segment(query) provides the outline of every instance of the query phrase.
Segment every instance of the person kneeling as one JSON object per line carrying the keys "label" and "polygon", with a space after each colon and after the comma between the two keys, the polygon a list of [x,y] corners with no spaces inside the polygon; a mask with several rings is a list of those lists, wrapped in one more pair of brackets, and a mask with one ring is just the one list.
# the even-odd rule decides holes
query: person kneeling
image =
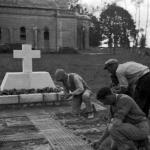
{"label": "person kneeling", "polygon": [[92,93],[86,82],[85,82],[81,76],[75,73],[66,73],[64,69],[57,69],[55,73],[55,77],[56,81],[62,82],[65,92],[66,98],[71,99],[72,101],[72,113],[76,115],[80,114],[80,109],[82,102],[84,102],[86,106],[86,112],[88,116],[87,116],[89,119],[94,118],[94,111],[91,103],[91,99]]}
{"label": "person kneeling", "polygon": [[113,93],[109,87],[103,87],[98,91],[97,95],[97,99],[105,105],[110,105],[110,114],[111,118],[110,119],[111,121],[100,140],[95,141],[92,145],[95,147],[97,147],[102,144],[107,137],[110,136],[112,140],[111,145],[111,149],[114,150],[137,150],[134,141],[138,141],[143,140],[148,138],[149,130],[149,125],[146,117],[144,113],[139,107],[133,99],[127,95],[123,94],[117,94]]}

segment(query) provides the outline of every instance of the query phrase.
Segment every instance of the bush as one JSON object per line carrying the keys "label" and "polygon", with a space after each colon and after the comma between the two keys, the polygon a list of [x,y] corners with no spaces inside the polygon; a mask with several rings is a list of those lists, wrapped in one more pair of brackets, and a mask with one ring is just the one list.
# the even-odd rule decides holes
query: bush
{"label": "bush", "polygon": [[15,43],[9,44],[11,43],[4,43],[6,44],[1,44],[0,47],[0,53],[12,53],[13,51],[14,50],[18,50],[16,49],[21,50],[22,48],[22,43]]}
{"label": "bush", "polygon": [[0,53],[10,53],[11,51],[9,45],[5,44],[1,44],[0,47]]}
{"label": "bush", "polygon": [[52,92],[57,93],[61,91],[61,88],[57,87],[59,88],[55,88],[45,87],[47,88],[39,89],[21,89],[17,90],[17,89],[6,90],[0,91],[0,95],[14,95],[25,94],[40,93],[54,93]]}
{"label": "bush", "polygon": [[75,49],[71,47],[60,47],[58,53],[61,54],[78,54],[79,52]]}

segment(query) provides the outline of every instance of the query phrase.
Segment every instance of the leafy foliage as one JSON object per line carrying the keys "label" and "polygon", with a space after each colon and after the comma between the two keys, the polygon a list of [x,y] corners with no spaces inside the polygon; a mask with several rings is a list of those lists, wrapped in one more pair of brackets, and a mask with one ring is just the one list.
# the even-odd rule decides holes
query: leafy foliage
{"label": "leafy foliage", "polygon": [[94,47],[99,46],[100,37],[99,22],[97,18],[95,16],[88,12],[87,8],[85,8],[80,4],[78,4],[78,0],[74,0],[71,2],[70,0],[71,4],[70,10],[78,12],[80,14],[84,15],[88,15],[91,19],[91,25],[89,29],[89,36],[90,46]]}
{"label": "leafy foliage", "polygon": [[79,0],[67,0],[68,2],[69,3],[73,5],[77,4]]}
{"label": "leafy foliage", "polygon": [[47,88],[39,89],[22,89],[18,90],[16,89],[6,90],[0,91],[0,95],[13,95],[26,94],[41,93],[57,93],[61,91],[61,88],[59,87],[55,88],[45,87]]}
{"label": "leafy foliage", "polygon": [[68,4],[70,7],[69,8],[70,10],[80,12],[80,9],[82,9],[82,6],[79,4],[78,3],[79,0],[68,0]]}
{"label": "leafy foliage", "polygon": [[60,47],[58,52],[56,53],[61,54],[79,54],[79,51],[72,47]]}
{"label": "leafy foliage", "polygon": [[140,48],[145,48],[146,43],[146,39],[145,35],[142,34],[142,36],[140,40]]}
{"label": "leafy foliage", "polygon": [[91,15],[90,18],[91,16],[91,25],[89,29],[89,37],[90,41],[89,39],[90,43],[91,44],[89,45],[94,47],[99,45],[100,37],[100,29],[99,22],[97,18],[95,16]]}
{"label": "leafy foliage", "polygon": [[103,34],[107,36],[108,38],[113,35],[114,44],[120,42],[118,43],[122,46],[127,45],[129,41],[128,40],[128,36],[131,35],[132,35],[134,38],[136,33],[135,26],[134,22],[131,16],[128,12],[128,11],[119,6],[112,4],[113,5],[108,5],[108,6],[100,15],[100,29],[102,33]]}

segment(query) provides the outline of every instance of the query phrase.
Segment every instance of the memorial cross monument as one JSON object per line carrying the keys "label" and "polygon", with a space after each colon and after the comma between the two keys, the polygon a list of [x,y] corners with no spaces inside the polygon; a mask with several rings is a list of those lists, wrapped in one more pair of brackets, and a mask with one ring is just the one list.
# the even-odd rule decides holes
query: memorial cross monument
{"label": "memorial cross monument", "polygon": [[31,47],[32,49],[31,45],[22,45],[22,51],[18,50],[14,50],[14,58],[21,58],[23,59],[22,63],[23,73],[32,73],[32,58],[40,58],[40,51],[38,50],[32,50]]}
{"label": "memorial cross monument", "polygon": [[10,89],[29,89],[33,88],[35,89],[49,87],[55,88],[56,87],[49,73],[47,72],[33,72],[32,69],[32,58],[40,58],[40,51],[38,50],[32,50],[32,46],[28,44],[23,44],[22,47],[22,51],[18,50],[14,50],[14,58],[21,58],[22,60],[22,64],[23,72],[15,72],[9,73],[11,72],[6,73],[6,74],[2,82],[1,86],[1,90]]}

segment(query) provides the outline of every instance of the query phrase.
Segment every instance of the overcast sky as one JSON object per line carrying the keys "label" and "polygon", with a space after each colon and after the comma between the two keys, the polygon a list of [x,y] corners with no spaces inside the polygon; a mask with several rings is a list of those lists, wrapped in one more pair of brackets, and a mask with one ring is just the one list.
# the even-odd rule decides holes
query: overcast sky
{"label": "overcast sky", "polygon": [[80,0],[84,3],[88,3],[90,5],[95,5],[96,4],[97,5],[98,3],[99,5],[101,0]]}

